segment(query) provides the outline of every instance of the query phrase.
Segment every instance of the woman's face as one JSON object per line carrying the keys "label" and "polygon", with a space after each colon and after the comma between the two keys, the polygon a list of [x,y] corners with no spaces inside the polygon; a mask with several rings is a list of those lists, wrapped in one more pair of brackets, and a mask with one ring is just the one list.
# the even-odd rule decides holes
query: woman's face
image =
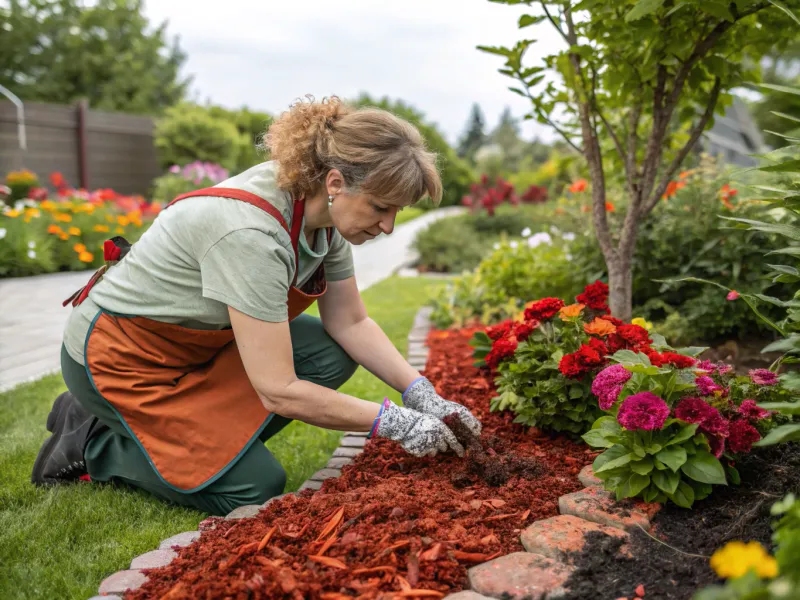
{"label": "woman's face", "polygon": [[378,236],[382,233],[391,234],[394,228],[395,219],[397,214],[405,206],[393,204],[373,196],[361,193],[355,194],[341,193],[336,195],[329,210],[333,225],[347,241],[354,245],[359,245]]}

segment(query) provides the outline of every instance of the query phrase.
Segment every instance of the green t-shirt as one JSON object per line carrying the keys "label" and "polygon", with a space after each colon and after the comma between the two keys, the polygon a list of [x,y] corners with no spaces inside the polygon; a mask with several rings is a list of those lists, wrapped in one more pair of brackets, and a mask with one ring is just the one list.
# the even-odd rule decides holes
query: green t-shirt
{"label": "green t-shirt", "polygon": [[[64,342],[71,357],[82,364],[85,338],[92,320],[100,308],[116,313],[140,316],[197,329],[220,329],[230,327],[229,306],[262,321],[277,322],[288,320],[287,297],[296,267],[289,235],[275,219],[263,210],[238,200],[213,197],[196,197],[180,202],[161,213],[124,259],[108,271],[82,304],[73,310],[65,329]],[[304,234],[300,236],[297,286],[306,282],[322,262],[328,281],[343,280],[354,275],[351,246],[335,231],[329,247],[326,235],[320,230],[312,250]],[[265,199],[279,210],[291,228],[292,197],[276,185],[277,163],[272,161],[260,164],[217,185],[249,191]]]}

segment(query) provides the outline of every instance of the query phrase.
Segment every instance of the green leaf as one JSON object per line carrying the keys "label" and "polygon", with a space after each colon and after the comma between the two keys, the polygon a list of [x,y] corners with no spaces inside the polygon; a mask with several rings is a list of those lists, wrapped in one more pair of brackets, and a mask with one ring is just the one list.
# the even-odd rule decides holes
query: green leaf
{"label": "green leaf", "polygon": [[621,484],[616,490],[618,498],[628,498],[636,496],[650,484],[650,476],[642,475],[635,473],[631,473],[623,479]]}
{"label": "green leaf", "polygon": [[656,454],[656,458],[664,464],[668,466],[673,472],[677,472],[687,461],[687,454],[685,449],[679,446],[673,446],[662,450]]}
{"label": "green leaf", "polygon": [[792,87],[770,84],[762,83],[764,84],[758,84],[758,86],[763,88],[770,89],[776,91],[788,93],[796,95],[800,95],[800,88]]}
{"label": "green leaf", "polygon": [[800,24],[800,21],[796,15],[784,5],[776,0],[768,0],[769,3],[778,8],[784,12],[793,19],[796,23]]}
{"label": "green leaf", "polygon": [[616,444],[598,456],[596,458],[593,462],[592,468],[595,473],[607,463],[618,458],[629,454],[629,450],[620,444]]}
{"label": "green leaf", "polygon": [[[631,462],[635,455],[632,453],[627,453],[624,455],[614,459],[607,462],[597,469],[592,468],[595,474],[596,474],[626,465]],[[605,452],[611,451],[610,449]]]}
{"label": "green leaf", "polygon": [[680,482],[680,474],[669,470],[664,471],[660,470],[656,470],[651,475],[653,483],[660,489],[667,494],[673,494],[677,489]]}
{"label": "green leaf", "polygon": [[794,424],[788,424],[779,426],[772,430],[763,438],[754,444],[754,446],[767,446],[779,443],[800,440],[800,424],[796,423]]}
{"label": "green leaf", "polygon": [[[766,172],[795,172],[800,171],[800,159],[795,159],[782,162],[777,164],[759,168],[758,170]],[[741,221],[745,221],[744,219]]]}
{"label": "green leaf", "polygon": [[795,402],[766,402],[758,403],[758,407],[768,410],[778,411],[786,415],[800,415],[800,401]]}
{"label": "green leaf", "polygon": [[670,16],[684,6],[688,4],[685,2],[681,3],[679,3],[666,13],[665,17],[669,17]]}
{"label": "green leaf", "polygon": [[513,51],[509,49],[504,47],[486,46],[478,45],[477,49],[485,52],[506,57],[511,57]]}
{"label": "green leaf", "polygon": [[654,464],[653,459],[649,456],[647,456],[642,459],[630,463],[629,468],[635,473],[642,475],[649,475],[654,468]]}
{"label": "green leaf", "polygon": [[739,485],[741,482],[741,478],[739,473],[737,469],[732,466],[728,465],[725,467],[729,480],[735,485]]}
{"label": "green leaf", "polygon": [[651,485],[646,489],[642,495],[643,502],[653,502],[660,495],[657,487]]}
{"label": "green leaf", "polygon": [[699,7],[705,12],[721,19],[733,22],[734,18],[726,4],[715,2],[711,0],[704,0],[699,3]]}
{"label": "green leaf", "polygon": [[690,508],[694,501],[694,491],[690,485],[683,481],[680,481],[678,486],[675,492],[667,496],[677,505],[684,508]]}
{"label": "green leaf", "polygon": [[546,18],[544,15],[538,16],[524,14],[519,18],[518,27],[523,28],[532,25],[537,24],[542,21]]}
{"label": "green leaf", "polygon": [[609,448],[614,445],[614,442],[609,440],[607,436],[612,435],[607,431],[600,429],[593,429],[583,435],[582,438],[588,445],[597,448]]}
{"label": "green leaf", "polygon": [[625,16],[625,21],[628,22],[634,21],[642,18],[658,10],[663,4],[665,0],[640,0]]}
{"label": "green leaf", "polygon": [[703,450],[698,450],[696,454],[688,458],[681,468],[682,472],[692,479],[702,483],[725,485],[726,481],[724,470],[719,460],[709,453]]}
{"label": "green leaf", "polygon": [[680,443],[689,439],[694,436],[699,425],[700,424],[690,424],[684,427],[664,445],[668,447]]}

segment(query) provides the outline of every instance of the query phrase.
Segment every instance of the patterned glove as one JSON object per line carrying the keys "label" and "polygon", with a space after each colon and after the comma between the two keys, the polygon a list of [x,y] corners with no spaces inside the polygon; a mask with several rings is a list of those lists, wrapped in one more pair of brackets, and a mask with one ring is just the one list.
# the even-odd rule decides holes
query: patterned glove
{"label": "patterned glove", "polygon": [[378,416],[372,433],[399,442],[406,451],[415,456],[434,456],[438,452],[445,452],[450,448],[460,457],[464,457],[464,449],[459,443],[451,430],[440,420],[413,410],[395,405],[387,399],[384,403],[381,412]]}
{"label": "patterned glove", "polygon": [[404,393],[402,398],[405,406],[420,412],[442,419],[452,413],[457,413],[465,426],[476,436],[480,436],[482,426],[480,422],[465,406],[445,399],[438,395],[430,381],[424,377],[420,377],[413,382]]}

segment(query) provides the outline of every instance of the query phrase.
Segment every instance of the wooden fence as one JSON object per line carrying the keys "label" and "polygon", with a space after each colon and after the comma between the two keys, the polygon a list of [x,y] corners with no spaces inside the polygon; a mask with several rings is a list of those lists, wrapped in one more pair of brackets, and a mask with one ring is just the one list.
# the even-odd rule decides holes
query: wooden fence
{"label": "wooden fence", "polygon": [[27,168],[39,175],[42,184],[49,187],[48,175],[55,171],[61,172],[70,185],[89,189],[110,188],[124,194],[147,194],[154,178],[163,173],[157,160],[154,144],[154,120],[150,117],[90,110],[82,103],[73,106],[32,103],[24,103],[27,144],[27,151],[22,151],[19,146],[16,108],[12,103],[0,101],[0,178],[13,169]]}

